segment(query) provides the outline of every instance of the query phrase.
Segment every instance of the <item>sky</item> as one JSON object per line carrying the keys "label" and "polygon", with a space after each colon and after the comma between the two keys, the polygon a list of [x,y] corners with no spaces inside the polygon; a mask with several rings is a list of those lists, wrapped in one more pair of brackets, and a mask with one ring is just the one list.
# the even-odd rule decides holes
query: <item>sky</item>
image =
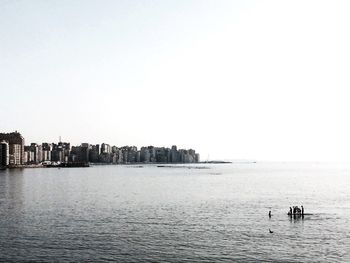
{"label": "sky", "polygon": [[176,144],[180,148],[192,148],[201,154],[201,159],[229,159],[271,161],[350,161],[349,91],[350,85],[350,1],[252,1],[198,0],[98,1],[80,0],[40,1],[0,0],[0,132],[20,131],[28,143],[57,142],[59,138],[77,145],[84,142],[95,144],[103,142],[119,146],[127,145],[144,146],[148,145],[169,146]]}

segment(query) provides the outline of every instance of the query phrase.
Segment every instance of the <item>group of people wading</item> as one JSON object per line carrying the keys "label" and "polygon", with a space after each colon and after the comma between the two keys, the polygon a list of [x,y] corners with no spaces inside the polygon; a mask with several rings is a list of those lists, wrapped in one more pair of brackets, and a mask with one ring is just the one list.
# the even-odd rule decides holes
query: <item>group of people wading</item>
{"label": "group of people wading", "polygon": [[292,216],[292,215],[296,216],[296,215],[300,216],[304,216],[304,208],[301,204],[301,208],[300,208],[297,206],[290,207],[290,209],[288,213],[288,215]]}

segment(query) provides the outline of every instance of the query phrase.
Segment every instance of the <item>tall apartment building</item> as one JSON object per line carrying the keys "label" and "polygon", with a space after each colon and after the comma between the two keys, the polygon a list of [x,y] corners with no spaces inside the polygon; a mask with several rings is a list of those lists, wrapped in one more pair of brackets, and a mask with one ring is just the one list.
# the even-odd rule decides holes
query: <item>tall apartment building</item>
{"label": "tall apartment building", "polygon": [[42,143],[42,161],[51,161],[51,154],[52,148],[52,144],[48,143]]}
{"label": "tall apartment building", "polygon": [[179,162],[179,158],[178,154],[177,147],[176,145],[173,145],[170,152],[170,160],[172,163],[176,163]]}
{"label": "tall apartment building", "polygon": [[101,148],[101,153],[105,154],[106,152],[107,154],[111,153],[111,146],[108,144],[102,143]]}
{"label": "tall apartment building", "polygon": [[24,163],[24,139],[21,134],[16,131],[15,132],[9,133],[0,133],[0,141],[7,141],[9,145],[9,164],[12,165],[19,165]]}
{"label": "tall apartment building", "polygon": [[145,163],[149,163],[150,161],[150,152],[148,148],[149,147],[142,147],[141,150],[140,157],[140,161]]}
{"label": "tall apartment building", "polygon": [[24,146],[24,159],[23,163],[26,164],[38,164],[42,162],[43,160],[43,149],[42,145],[37,144],[32,142],[30,146]]}
{"label": "tall apartment building", "polygon": [[68,160],[70,152],[70,143],[60,142],[57,144],[52,144],[51,159],[52,161],[57,162],[68,162]]}
{"label": "tall apartment building", "polygon": [[87,143],[82,143],[81,146],[72,146],[69,160],[73,162],[89,162],[89,153],[90,145]]}
{"label": "tall apartment building", "polygon": [[100,148],[99,144],[95,145],[93,145],[90,147],[89,154],[89,162],[96,163],[98,163],[99,162]]}
{"label": "tall apartment building", "polygon": [[0,167],[5,167],[9,165],[9,145],[7,141],[0,141]]}

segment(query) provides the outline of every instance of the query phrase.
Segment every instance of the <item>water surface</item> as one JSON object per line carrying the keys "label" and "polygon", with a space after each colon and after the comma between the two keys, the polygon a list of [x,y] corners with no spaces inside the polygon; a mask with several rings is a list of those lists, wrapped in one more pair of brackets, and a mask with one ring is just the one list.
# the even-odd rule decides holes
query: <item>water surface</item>
{"label": "water surface", "polygon": [[[297,262],[350,262],[350,166],[342,164],[282,163],[257,163],[252,164],[190,165],[193,169],[186,167],[159,167],[155,165],[135,166],[96,166],[88,168],[49,168],[0,171],[0,261],[102,261],[135,262],[252,262],[260,261]],[[304,205],[305,212],[314,214],[301,219],[291,219],[286,214],[291,205]],[[195,166],[205,166],[209,169],[195,169]],[[268,210],[274,215],[269,219]],[[269,228],[275,233],[270,235]]]}

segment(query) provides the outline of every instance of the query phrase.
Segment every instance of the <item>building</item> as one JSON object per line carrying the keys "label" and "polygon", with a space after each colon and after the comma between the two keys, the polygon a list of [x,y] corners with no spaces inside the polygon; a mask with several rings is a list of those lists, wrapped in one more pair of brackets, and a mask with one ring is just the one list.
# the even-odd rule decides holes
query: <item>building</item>
{"label": "building", "polygon": [[90,145],[87,143],[82,143],[80,147],[79,160],[81,162],[83,162],[88,163],[89,161],[89,155]]}
{"label": "building", "polygon": [[42,143],[42,161],[44,162],[51,161],[52,144],[46,143]]}
{"label": "building", "polygon": [[89,162],[96,163],[98,163],[99,162],[100,148],[99,144],[95,145],[91,145],[89,151]]}
{"label": "building", "polygon": [[87,143],[82,143],[81,146],[72,146],[69,157],[69,160],[72,162],[81,162],[88,163],[89,161],[89,151],[90,145]]}
{"label": "building", "polygon": [[149,163],[150,161],[150,152],[148,148],[149,147],[142,147],[141,150],[140,157],[140,161],[145,163]]}
{"label": "building", "polygon": [[150,162],[155,163],[156,161],[156,148],[153,146],[148,146],[148,148],[150,156]]}
{"label": "building", "polygon": [[[24,163],[38,164],[42,162],[43,160],[43,154],[42,145],[39,145],[35,143],[31,143],[31,145],[29,146],[25,146],[24,148],[26,160]],[[28,153],[29,152],[31,153]]]}
{"label": "building", "polygon": [[109,153],[103,152],[105,153],[101,153],[99,157],[99,162],[102,163],[111,163],[112,161],[112,157],[110,153]]}
{"label": "building", "polygon": [[9,143],[6,141],[1,141],[0,144],[0,167],[5,167],[9,165]]}
{"label": "building", "polygon": [[117,154],[117,163],[119,164],[123,163],[123,153],[121,149],[118,149]]}
{"label": "building", "polygon": [[173,145],[170,151],[170,162],[174,163],[178,163],[179,162],[179,158],[178,154],[177,147],[176,145]]}
{"label": "building", "polygon": [[31,148],[31,146],[24,146],[24,158],[23,163],[26,164],[34,164],[34,153]]}
{"label": "building", "polygon": [[195,154],[195,161],[196,163],[200,162],[200,156],[197,152],[197,154]]}
{"label": "building", "polygon": [[10,157],[9,161],[11,166],[13,166],[20,165],[24,163],[24,149],[21,144],[10,144],[9,147],[9,157]]}
{"label": "building", "polygon": [[167,151],[168,152],[166,148],[162,147],[157,147],[156,150],[156,162],[161,163],[167,163],[168,161],[167,157],[168,157]]}
{"label": "building", "polygon": [[137,151],[136,154],[136,162],[139,163],[141,162],[141,151]]}
{"label": "building", "polygon": [[111,146],[108,144],[102,143],[101,148],[101,153],[106,154],[104,153],[110,154],[111,152]]}
{"label": "building", "polygon": [[70,143],[62,142],[57,143],[59,144],[52,144],[51,161],[58,162],[68,162],[68,160],[70,152]]}
{"label": "building", "polygon": [[16,131],[15,132],[9,133],[0,133],[0,141],[4,141],[8,142],[9,146],[9,165],[14,165],[14,166],[23,164],[24,162],[24,139],[21,134]]}

